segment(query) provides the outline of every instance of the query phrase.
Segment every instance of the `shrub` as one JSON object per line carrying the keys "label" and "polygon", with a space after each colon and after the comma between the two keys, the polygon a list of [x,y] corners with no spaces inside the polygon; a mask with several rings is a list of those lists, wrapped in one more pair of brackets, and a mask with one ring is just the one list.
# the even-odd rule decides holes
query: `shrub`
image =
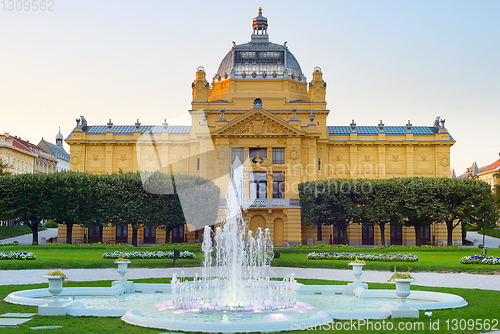
{"label": "shrub", "polygon": [[279,251],[275,250],[274,251],[274,258],[276,259],[280,258],[281,253]]}
{"label": "shrub", "polygon": [[53,221],[48,221],[45,225],[46,228],[58,228],[58,223]]}

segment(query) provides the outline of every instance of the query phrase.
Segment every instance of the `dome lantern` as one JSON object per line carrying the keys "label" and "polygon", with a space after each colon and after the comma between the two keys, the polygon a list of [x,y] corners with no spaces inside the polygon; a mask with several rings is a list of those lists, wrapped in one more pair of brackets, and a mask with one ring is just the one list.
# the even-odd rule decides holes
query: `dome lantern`
{"label": "dome lantern", "polygon": [[63,135],[61,133],[60,128],[59,126],[59,131],[57,135],[56,136],[56,145],[59,146],[63,146]]}
{"label": "dome lantern", "polygon": [[302,71],[300,65],[289,49],[286,45],[271,43],[267,31],[268,25],[267,18],[262,16],[262,8],[259,8],[259,15],[253,19],[253,32],[250,42],[242,44],[233,44],[231,49],[223,59],[214,77],[214,82],[231,79],[256,79],[258,80],[289,79],[302,82],[308,82]]}
{"label": "dome lantern", "polygon": [[267,35],[268,22],[266,18],[262,15],[262,9],[260,6],[259,9],[258,16],[253,19],[253,35]]}

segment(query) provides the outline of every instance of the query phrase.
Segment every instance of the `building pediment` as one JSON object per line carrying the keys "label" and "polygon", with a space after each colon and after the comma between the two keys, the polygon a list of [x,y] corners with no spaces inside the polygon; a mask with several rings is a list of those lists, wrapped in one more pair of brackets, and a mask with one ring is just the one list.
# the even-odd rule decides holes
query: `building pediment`
{"label": "building pediment", "polygon": [[227,135],[250,136],[270,136],[293,135],[299,135],[303,134],[302,131],[298,130],[290,125],[282,119],[267,111],[260,109],[253,109],[229,122],[229,123],[212,133],[212,135]]}

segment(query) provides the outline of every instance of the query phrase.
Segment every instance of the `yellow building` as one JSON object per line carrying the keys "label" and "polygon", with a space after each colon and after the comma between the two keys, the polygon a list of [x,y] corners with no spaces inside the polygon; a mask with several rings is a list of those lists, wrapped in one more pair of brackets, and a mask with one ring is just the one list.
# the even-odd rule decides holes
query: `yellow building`
{"label": "yellow building", "polygon": [[[485,182],[490,184],[492,188],[492,191],[495,191],[496,186],[500,184],[500,158],[494,162],[485,166],[479,167],[476,162],[472,163],[471,167],[467,168],[466,172],[457,177],[463,179],[477,179]],[[498,226],[500,226],[500,219],[497,223]],[[456,177],[453,173],[451,177]]]}
{"label": "yellow building", "polygon": [[476,162],[472,163],[471,167],[467,168],[466,172],[458,177],[464,179],[466,178],[471,179],[478,179],[484,181],[488,183],[492,186],[492,189],[494,189],[496,185],[500,185],[500,180],[499,176],[500,170],[500,158],[494,162],[485,166],[479,167]]}
{"label": "yellow building", "polygon": [[0,133],[0,162],[4,167],[4,171],[13,174],[33,173],[34,162],[36,157],[36,154],[23,144],[18,136],[10,136],[8,132],[1,135]]}
{"label": "yellow building", "polygon": [[[410,122],[402,126],[386,126],[381,122],[374,126],[357,126],[354,121],[348,126],[327,126],[326,120],[329,113],[325,96],[327,86],[320,67],[314,68],[311,81],[307,80],[298,62],[286,45],[270,43],[267,31],[268,23],[260,10],[253,22],[253,32],[250,42],[233,46],[224,58],[211,82],[208,81],[203,66],[198,67],[192,86],[192,126],[176,126],[165,123],[157,126],[137,124],[128,126],[118,126],[109,121],[107,125],[89,125],[83,116],[66,141],[70,146],[70,169],[92,173],[112,173],[142,170],[165,170],[202,176],[214,180],[230,171],[230,167],[235,158],[245,161],[245,186],[244,197],[251,200],[251,205],[244,215],[252,230],[258,227],[269,228],[276,246],[287,246],[316,241],[316,230],[302,225],[297,188],[300,182],[333,178],[380,178],[413,176],[450,177],[450,148],[455,142],[446,129],[444,120],[436,119],[431,126],[413,126]],[[378,229],[369,224],[365,226],[354,225],[349,228],[349,240],[352,245],[375,244],[380,240]],[[393,227],[387,230],[386,239],[395,244],[415,244],[413,229]],[[446,240],[445,226],[433,226],[424,232],[424,239],[434,235],[437,240]],[[198,233],[178,230],[175,240],[197,241]],[[148,228],[146,242],[153,242],[164,237],[164,231],[152,231]],[[104,241],[118,238],[115,228],[105,228],[103,232]],[[324,240],[335,242],[337,230],[324,228]],[[459,229],[453,239],[462,243]],[[74,236],[83,237],[84,232],[76,229]],[[59,236],[64,237],[64,226]]]}

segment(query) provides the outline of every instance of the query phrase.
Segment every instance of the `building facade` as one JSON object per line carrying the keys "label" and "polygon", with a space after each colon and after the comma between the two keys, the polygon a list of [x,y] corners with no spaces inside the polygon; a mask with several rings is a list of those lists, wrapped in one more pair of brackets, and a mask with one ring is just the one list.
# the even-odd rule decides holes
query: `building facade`
{"label": "building facade", "polygon": [[459,178],[466,179],[466,178],[471,179],[478,179],[488,183],[492,186],[492,189],[494,189],[496,185],[500,185],[500,158],[494,162],[485,166],[478,166],[476,162],[472,163],[471,167],[467,168],[466,172],[457,177]]}
{"label": "building facade", "polygon": [[4,167],[4,171],[11,174],[34,173],[34,162],[36,155],[18,140],[17,136],[12,136],[5,132],[2,136],[0,133],[0,161]]}
{"label": "building facade", "polygon": [[[292,246],[299,243],[316,242],[316,229],[302,225],[297,187],[300,182],[336,178],[381,178],[418,176],[450,177],[450,147],[455,143],[445,126],[445,121],[438,117],[428,126],[413,126],[410,121],[402,126],[385,126],[382,121],[374,126],[359,126],[354,122],[345,126],[327,126],[326,121],[329,112],[325,98],[327,85],[320,67],[314,68],[311,81],[307,80],[297,60],[286,45],[271,43],[267,32],[268,22],[260,10],[258,16],[253,20],[251,42],[233,46],[223,59],[216,74],[209,83],[203,66],[198,67],[192,86],[192,126],[158,125],[143,125],[138,121],[133,125],[115,125],[110,121],[105,125],[89,125],[83,115],[66,141],[70,146],[70,169],[92,173],[112,173],[142,170],[161,170],[202,176],[214,180],[230,173],[232,164],[236,158],[244,162],[245,176],[243,198],[251,203],[243,215],[250,229],[269,228],[275,246]],[[379,230],[368,224],[349,226],[349,241],[353,245],[380,243]],[[387,230],[386,240],[394,244],[415,244],[413,228],[395,227]],[[434,236],[436,240],[446,240],[446,227],[437,225],[424,232],[424,238]],[[198,233],[187,228],[178,232],[179,240],[198,241]],[[338,231],[333,227],[323,229],[323,239],[335,242]],[[103,230],[103,239],[117,239],[116,230],[110,227]],[[164,237],[164,231],[148,231],[143,235],[154,233],[158,241]],[[461,244],[461,235],[458,229],[453,239]],[[87,231],[74,231],[80,238]],[[64,226],[60,226],[60,237],[64,236]],[[221,199],[221,211],[225,200]],[[221,183],[222,194],[225,188]]]}
{"label": "building facade", "polygon": [[56,144],[53,144],[44,140],[43,137],[37,146],[44,150],[46,152],[50,153],[55,156],[57,160],[56,169],[57,172],[70,171],[70,164],[69,162],[70,156],[65,150],[63,146],[63,137],[59,128],[59,132],[56,136]]}

